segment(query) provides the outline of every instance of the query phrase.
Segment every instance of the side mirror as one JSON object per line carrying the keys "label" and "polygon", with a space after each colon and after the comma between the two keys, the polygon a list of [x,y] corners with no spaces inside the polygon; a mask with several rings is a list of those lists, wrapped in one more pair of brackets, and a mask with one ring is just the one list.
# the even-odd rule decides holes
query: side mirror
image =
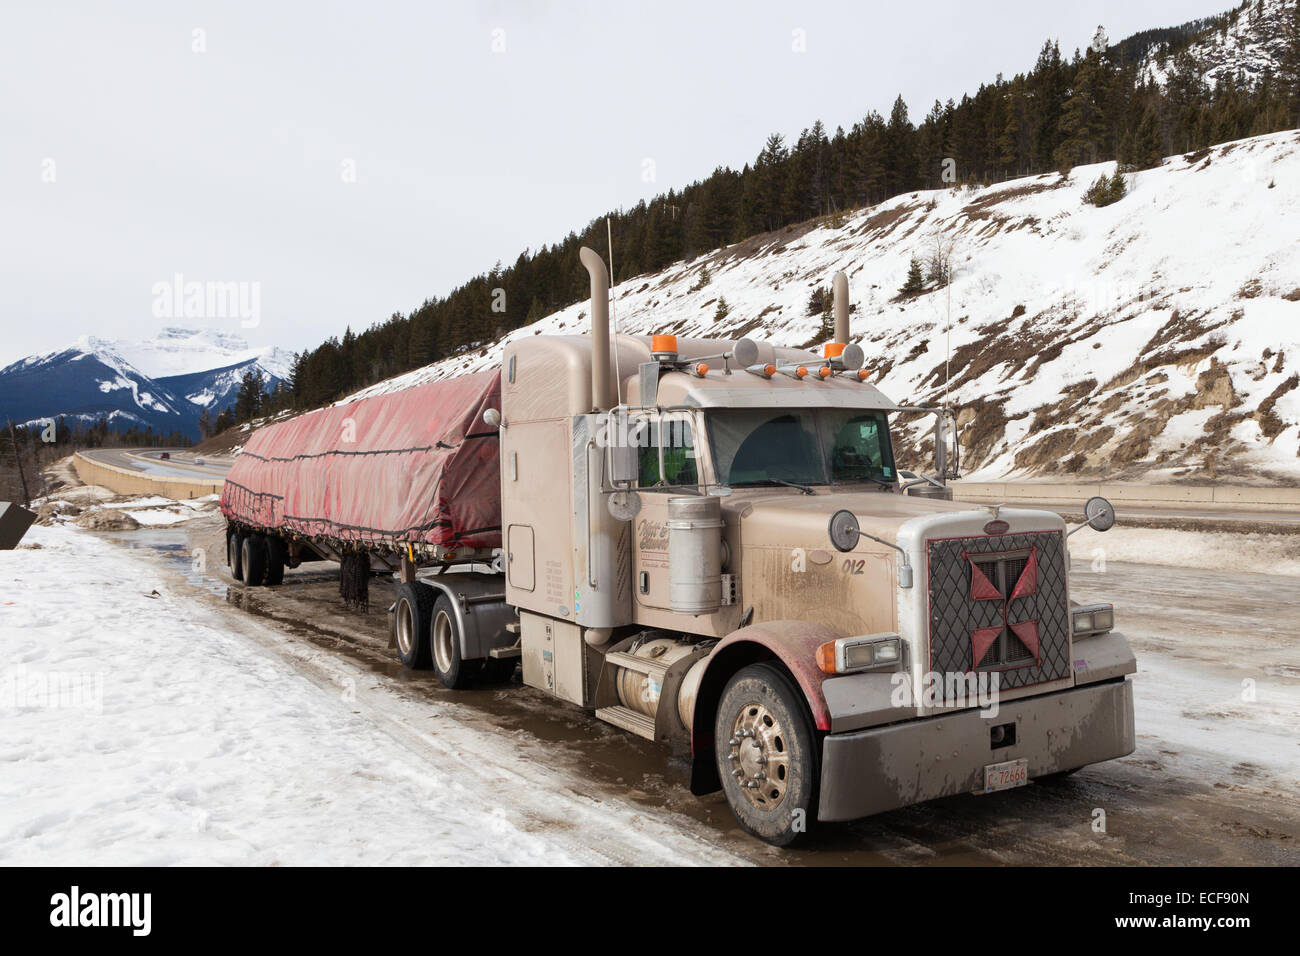
{"label": "side mirror", "polygon": [[828,535],[834,547],[841,552],[849,552],[858,546],[861,533],[856,516],[850,511],[842,509],[833,514],[828,524]]}
{"label": "side mirror", "polygon": [[1111,503],[1103,497],[1096,496],[1089,499],[1085,504],[1084,513],[1087,524],[1095,531],[1104,532],[1113,527],[1116,519],[1115,511]]}
{"label": "side mirror", "polygon": [[1105,497],[1095,496],[1087,500],[1084,507],[1084,513],[1085,523],[1070,530],[1067,536],[1088,527],[1098,532],[1105,532],[1115,525],[1116,516],[1113,506]]}
{"label": "side mirror", "polygon": [[913,584],[913,572],[907,552],[898,545],[861,530],[856,516],[849,510],[842,509],[832,514],[828,527],[828,533],[833,546],[841,552],[853,551],[862,536],[900,552],[900,562],[898,568],[898,584],[900,588],[911,588]]}

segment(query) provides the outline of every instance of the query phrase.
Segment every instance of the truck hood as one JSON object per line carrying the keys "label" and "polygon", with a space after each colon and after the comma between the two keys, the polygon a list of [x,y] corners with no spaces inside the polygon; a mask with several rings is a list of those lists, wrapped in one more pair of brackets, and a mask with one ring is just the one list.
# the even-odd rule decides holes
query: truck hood
{"label": "truck hood", "polygon": [[992,517],[989,507],[970,503],[919,498],[873,490],[804,495],[790,489],[747,490],[736,494],[725,500],[724,509],[743,519],[745,546],[777,545],[810,548],[831,548],[827,530],[831,514],[845,508],[857,516],[862,530],[891,542],[897,540],[902,525],[915,520],[963,514],[982,525]]}

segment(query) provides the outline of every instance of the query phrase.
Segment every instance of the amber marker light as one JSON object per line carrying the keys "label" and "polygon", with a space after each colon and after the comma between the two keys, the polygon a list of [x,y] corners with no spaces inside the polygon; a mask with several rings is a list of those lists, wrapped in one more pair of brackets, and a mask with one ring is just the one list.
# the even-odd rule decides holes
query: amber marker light
{"label": "amber marker light", "polygon": [[887,632],[869,635],[840,638],[820,645],[816,651],[816,661],[819,669],[828,674],[842,674],[877,668],[897,669],[903,658],[902,640],[897,633]]}
{"label": "amber marker light", "polygon": [[700,363],[695,366],[695,373],[699,376],[703,377],[708,373],[710,369],[708,365],[704,363]]}
{"label": "amber marker light", "polygon": [[833,373],[832,369],[828,366],[823,366],[818,369],[818,376],[824,380],[829,378]]}

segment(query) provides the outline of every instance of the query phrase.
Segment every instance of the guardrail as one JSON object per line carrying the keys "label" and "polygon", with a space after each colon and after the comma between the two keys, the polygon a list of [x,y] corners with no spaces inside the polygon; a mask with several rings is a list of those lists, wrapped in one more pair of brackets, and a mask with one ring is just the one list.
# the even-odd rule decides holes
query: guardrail
{"label": "guardrail", "polygon": [[179,500],[185,500],[221,493],[224,481],[207,478],[187,478],[172,476],[159,476],[96,461],[78,452],[73,455],[73,466],[81,480],[87,484],[101,485],[118,494],[152,494]]}
{"label": "guardrail", "polygon": [[1030,501],[1057,504],[1082,504],[1087,498],[1098,495],[1105,497],[1118,507],[1123,505],[1162,508],[1174,508],[1191,506],[1252,511],[1300,511],[1300,488],[1215,485],[1211,486],[1147,485],[1122,483],[976,482],[956,481],[951,483],[956,500],[1015,503]]}

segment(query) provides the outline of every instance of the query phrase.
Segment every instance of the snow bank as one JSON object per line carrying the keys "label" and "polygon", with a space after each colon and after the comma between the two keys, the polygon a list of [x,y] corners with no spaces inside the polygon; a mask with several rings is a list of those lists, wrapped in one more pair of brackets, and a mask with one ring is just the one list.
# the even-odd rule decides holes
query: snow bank
{"label": "snow bank", "polygon": [[[530,810],[508,800],[516,745],[460,730],[456,748],[425,752],[394,737],[372,718],[367,677],[340,664],[337,686],[315,682],[241,632],[261,624],[205,606],[173,588],[151,562],[88,534],[64,528],[33,528],[23,549],[0,553],[0,817],[0,863],[11,865],[386,864],[567,864],[586,861],[556,826],[549,833]],[[575,798],[572,780],[547,792],[520,785],[516,788],[616,845],[637,834],[636,852],[645,860],[723,861],[724,854],[629,807]],[[427,739],[439,708],[411,705],[412,735]],[[481,755],[461,751],[497,752],[497,770]],[[490,769],[498,790],[483,784]]]}

